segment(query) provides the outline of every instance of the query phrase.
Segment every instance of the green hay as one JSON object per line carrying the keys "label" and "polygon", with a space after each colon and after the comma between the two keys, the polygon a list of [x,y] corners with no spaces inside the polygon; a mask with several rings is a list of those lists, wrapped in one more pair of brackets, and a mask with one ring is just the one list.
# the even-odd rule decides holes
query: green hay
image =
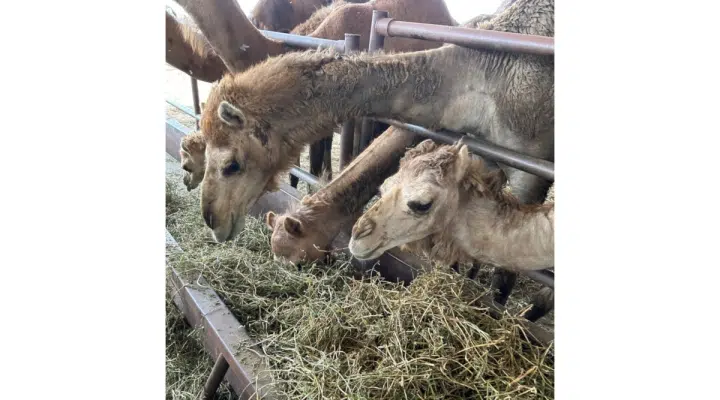
{"label": "green hay", "polygon": [[168,229],[183,249],[184,253],[169,255],[171,263],[192,283],[201,274],[218,293],[266,354],[277,389],[288,398],[373,399],[435,399],[474,398],[497,399],[552,399],[554,384],[554,347],[544,348],[530,344],[514,316],[508,315],[501,320],[492,319],[486,310],[474,302],[486,293],[486,285],[468,280],[456,274],[437,270],[419,277],[408,287],[381,281],[376,278],[352,279],[356,272],[343,257],[328,268],[314,265],[301,270],[272,261],[269,245],[270,233],[261,221],[249,217],[244,235],[228,243],[212,244],[199,212],[198,191],[187,193],[183,188],[168,193],[186,198],[188,206],[166,216]]}

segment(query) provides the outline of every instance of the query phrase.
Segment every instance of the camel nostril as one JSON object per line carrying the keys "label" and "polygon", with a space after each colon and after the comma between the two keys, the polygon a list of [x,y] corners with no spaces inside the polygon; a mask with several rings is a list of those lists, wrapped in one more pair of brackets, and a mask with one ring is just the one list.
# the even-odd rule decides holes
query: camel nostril
{"label": "camel nostril", "polygon": [[353,228],[352,233],[352,237],[356,239],[360,239],[361,238],[369,235],[373,231],[375,224],[371,221],[367,221],[357,225]]}
{"label": "camel nostril", "polygon": [[206,210],[208,211],[203,212],[203,218],[206,224],[210,229],[214,229],[213,222],[213,215],[211,211],[210,210]]}

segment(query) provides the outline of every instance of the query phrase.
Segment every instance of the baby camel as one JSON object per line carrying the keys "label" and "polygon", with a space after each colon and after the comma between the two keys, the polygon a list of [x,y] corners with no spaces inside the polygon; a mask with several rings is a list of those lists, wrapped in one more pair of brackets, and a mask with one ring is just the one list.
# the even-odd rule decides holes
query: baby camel
{"label": "baby camel", "polygon": [[343,230],[349,230],[362,212],[365,205],[377,192],[380,185],[387,177],[396,172],[401,158],[407,148],[414,144],[416,136],[410,132],[395,127],[391,127],[375,140],[330,183],[311,196],[306,196],[298,207],[280,215],[268,211],[265,222],[273,232],[271,240],[272,253],[294,263],[318,261],[324,259],[334,238]]}
{"label": "baby camel", "polygon": [[461,141],[453,146],[445,145],[439,146],[429,139],[407,152],[400,164],[399,172],[383,184],[381,199],[359,218],[353,228],[349,248],[352,254],[359,259],[374,259],[393,247],[402,246],[411,251],[424,253],[432,260],[446,264],[475,261],[494,265],[513,270],[539,270],[554,266],[554,204],[532,205],[521,204],[511,195],[502,190],[506,180],[502,170],[487,172],[482,161],[471,157],[466,146]]}

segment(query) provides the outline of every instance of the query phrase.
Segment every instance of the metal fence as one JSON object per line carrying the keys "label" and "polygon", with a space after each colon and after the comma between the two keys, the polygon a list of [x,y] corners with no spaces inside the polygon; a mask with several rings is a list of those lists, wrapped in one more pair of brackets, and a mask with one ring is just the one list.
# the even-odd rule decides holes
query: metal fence
{"label": "metal fence", "polygon": [[[188,283],[183,281],[172,267],[168,265],[171,272],[169,282],[175,291],[173,299],[193,325],[206,327],[205,347],[217,360],[205,387],[203,398],[212,398],[224,375],[242,399],[254,398],[258,395],[268,399],[273,395],[262,389],[267,382],[265,372],[240,363],[231,350],[238,339],[247,334],[213,291],[197,291]],[[387,12],[374,10],[368,52],[383,49],[385,37],[403,37],[447,43],[478,49],[545,55],[554,55],[554,38],[449,26],[397,21],[389,17]],[[363,118],[359,134],[355,134],[355,120],[346,121],[342,126],[340,149],[340,168],[344,167],[371,143],[374,121],[398,127],[439,142],[451,144],[463,137],[470,151],[483,157],[538,176],[554,182],[554,163],[514,151],[482,140],[469,137],[461,133],[445,131],[433,131],[423,127],[388,119]],[[345,40],[331,40],[267,31],[260,31],[267,37],[295,47],[308,48],[331,48],[347,53],[359,51],[359,34],[345,34]],[[422,262],[410,255],[391,249],[378,260],[387,275],[406,280],[412,279],[414,268]],[[280,211],[290,202],[299,200],[297,191],[285,185],[278,194],[269,194],[262,197],[250,212],[261,215],[268,210]],[[172,118],[166,121],[166,151],[177,159],[182,137],[190,131]],[[166,99],[168,103],[198,121],[201,113],[196,78],[191,78],[193,98],[193,110]],[[552,336],[530,321],[523,322],[531,339],[543,343],[551,342]],[[549,270],[523,273],[543,285],[554,288],[554,273]],[[318,177],[296,166],[291,169],[291,174],[316,187],[321,187]],[[339,248],[347,247],[348,235],[342,232],[335,241]],[[502,314],[502,308],[486,300],[487,305],[494,315]],[[168,232],[168,244],[178,247]],[[229,332],[240,332],[235,338],[225,337]],[[361,266],[369,263],[353,260]]]}

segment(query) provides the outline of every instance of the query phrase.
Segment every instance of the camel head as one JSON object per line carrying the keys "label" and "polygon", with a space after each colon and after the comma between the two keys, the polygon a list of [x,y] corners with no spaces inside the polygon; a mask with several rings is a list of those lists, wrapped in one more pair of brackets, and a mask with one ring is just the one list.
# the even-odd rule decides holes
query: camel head
{"label": "camel head", "polygon": [[452,146],[446,145],[440,146],[428,139],[406,153],[396,174],[386,180],[381,189],[381,198],[364,214],[359,218],[353,227],[349,248],[352,254],[359,259],[374,259],[383,254],[386,250],[412,242],[417,241],[444,230],[456,215],[459,207],[469,167],[483,161],[471,158],[467,146],[460,142]]}
{"label": "camel head", "polygon": [[[271,123],[280,123],[270,118],[276,99],[265,92],[256,92],[254,85],[243,78],[253,79],[247,75],[249,71],[239,75],[227,75],[211,90],[199,124],[205,141],[205,172],[201,187],[201,204],[202,214],[207,226],[211,228],[216,242],[223,242],[231,239],[243,230],[247,211],[264,192],[277,190],[277,175],[288,167],[293,159],[284,153],[287,149],[281,135],[271,135]],[[280,91],[279,96],[285,95]]]}
{"label": "camel head", "polygon": [[321,221],[305,218],[302,213],[292,212],[278,215],[271,211],[266,214],[266,223],[272,232],[271,243],[271,249],[275,257],[279,257],[290,263],[297,265],[308,261],[308,263],[327,260],[329,246],[331,241],[327,236],[322,234],[322,229],[317,226]]}
{"label": "camel head", "polygon": [[259,0],[251,13],[250,20],[257,29],[275,31],[285,33],[289,33],[294,26],[294,9],[293,2],[288,0]]}
{"label": "camel head", "polygon": [[190,191],[198,186],[203,179],[205,172],[205,141],[200,132],[192,132],[182,138],[180,152],[181,166],[184,171],[183,181],[188,191]]}

